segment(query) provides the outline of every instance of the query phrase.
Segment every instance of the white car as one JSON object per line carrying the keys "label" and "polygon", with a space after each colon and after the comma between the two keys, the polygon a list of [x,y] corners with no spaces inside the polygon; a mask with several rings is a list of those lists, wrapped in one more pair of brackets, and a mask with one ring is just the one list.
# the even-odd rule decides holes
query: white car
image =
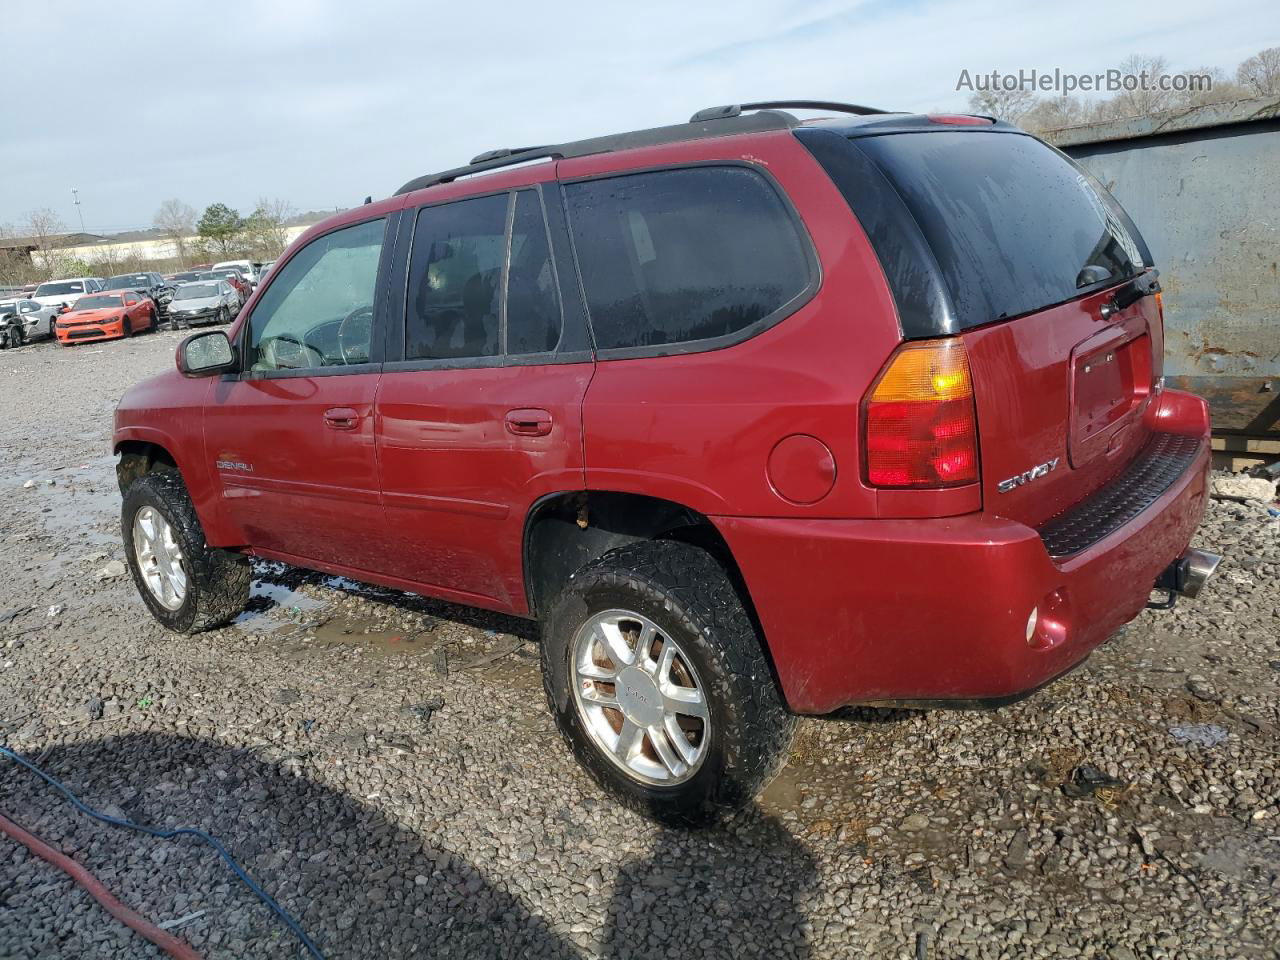
{"label": "white car", "polygon": [[103,289],[104,281],[96,277],[78,277],[40,283],[31,298],[40,304],[57,307],[74,305],[75,301],[87,294],[98,292]]}
{"label": "white car", "polygon": [[29,298],[0,301],[0,318],[10,315],[16,315],[21,323],[24,342],[45,337],[55,337],[55,323],[61,307],[51,304],[44,304]]}
{"label": "white car", "polygon": [[241,275],[252,284],[256,285],[259,279],[261,265],[245,259],[215,263],[211,270],[234,269],[240,271]]}

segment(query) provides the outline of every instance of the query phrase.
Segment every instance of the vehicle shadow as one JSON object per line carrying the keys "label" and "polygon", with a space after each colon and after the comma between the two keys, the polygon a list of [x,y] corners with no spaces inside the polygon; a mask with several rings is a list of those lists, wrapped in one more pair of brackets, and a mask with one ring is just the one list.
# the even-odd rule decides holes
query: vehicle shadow
{"label": "vehicle shadow", "polygon": [[817,862],[779,821],[753,808],[737,813],[729,822],[697,831],[662,830],[649,856],[620,869],[612,897],[602,955],[610,960],[635,960],[680,956],[742,960],[785,958],[800,960],[813,956],[802,906],[817,886]]}
{"label": "vehicle shadow", "polygon": [[[40,754],[40,765],[98,811],[155,827],[194,826],[211,832],[300,923],[327,957],[564,958],[595,956],[629,960],[650,956],[809,957],[800,908],[816,877],[815,862],[780,824],[754,810],[738,815],[725,825],[698,831],[662,830],[650,854],[612,874],[568,851],[584,883],[595,872],[612,892],[601,939],[581,949],[510,891],[538,878],[485,873],[451,850],[432,846],[381,810],[300,774],[296,763],[264,761],[250,751],[163,733],[141,733],[55,746]],[[306,957],[304,949],[281,922],[242,886],[209,848],[188,837],[169,842],[90,820],[32,774],[0,757],[0,810],[80,862],[118,896],[154,922],[195,916],[174,930],[205,959]],[[156,956],[160,954],[102,912],[56,871],[0,835],[0,957]],[[521,869],[537,872],[536,860]]]}

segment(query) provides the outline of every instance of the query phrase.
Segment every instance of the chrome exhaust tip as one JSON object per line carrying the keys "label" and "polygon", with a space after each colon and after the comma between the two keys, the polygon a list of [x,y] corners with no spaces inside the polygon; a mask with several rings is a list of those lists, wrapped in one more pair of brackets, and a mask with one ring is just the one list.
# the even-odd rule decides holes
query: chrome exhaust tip
{"label": "chrome exhaust tip", "polygon": [[1205,551],[1191,549],[1176,562],[1177,576],[1175,587],[1176,591],[1183,596],[1194,599],[1199,595],[1205,584],[1214,574],[1221,561],[1221,556]]}
{"label": "chrome exhaust tip", "polygon": [[1166,609],[1170,607],[1176,594],[1192,599],[1198,597],[1207,581],[1212,577],[1221,561],[1221,556],[1206,551],[1190,549],[1175,561],[1164,571],[1156,582],[1155,588],[1169,591],[1169,600],[1166,604],[1154,605]]}

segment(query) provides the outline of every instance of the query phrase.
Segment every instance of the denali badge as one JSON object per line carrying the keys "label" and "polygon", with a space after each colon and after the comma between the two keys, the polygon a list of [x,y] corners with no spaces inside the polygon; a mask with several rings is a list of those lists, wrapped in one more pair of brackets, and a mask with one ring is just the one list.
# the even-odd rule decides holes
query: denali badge
{"label": "denali badge", "polygon": [[999,493],[1007,493],[1031,481],[1046,475],[1057,467],[1060,458],[1055,458],[1049,461],[1039,464],[1024,472],[997,483],[997,489]]}
{"label": "denali badge", "polygon": [[224,471],[231,471],[252,472],[253,468],[252,464],[237,461],[217,460],[215,464],[216,469]]}

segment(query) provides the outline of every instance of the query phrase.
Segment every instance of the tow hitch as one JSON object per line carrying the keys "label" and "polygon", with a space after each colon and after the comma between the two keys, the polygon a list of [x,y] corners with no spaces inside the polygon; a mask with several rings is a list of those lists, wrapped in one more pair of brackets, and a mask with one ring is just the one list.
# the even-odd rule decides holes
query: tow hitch
{"label": "tow hitch", "polygon": [[1168,566],[1156,581],[1153,589],[1168,591],[1164,601],[1146,603],[1148,608],[1165,610],[1173,608],[1179,595],[1194,599],[1200,594],[1205,584],[1214,574],[1221,560],[1221,556],[1205,551],[1191,549]]}

